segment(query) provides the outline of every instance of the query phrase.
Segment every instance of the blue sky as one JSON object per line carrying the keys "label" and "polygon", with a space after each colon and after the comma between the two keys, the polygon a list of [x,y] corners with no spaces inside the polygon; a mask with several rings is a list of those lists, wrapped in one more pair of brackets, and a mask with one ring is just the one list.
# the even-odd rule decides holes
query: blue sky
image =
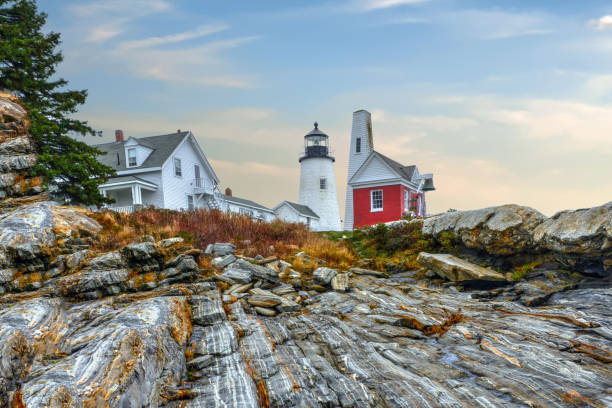
{"label": "blue sky", "polygon": [[142,136],[167,133],[180,129],[192,129],[220,177],[222,186],[229,186],[239,195],[272,206],[285,199],[297,200],[301,141],[316,119],[329,135],[335,152],[338,195],[343,209],[351,112],[364,107],[373,113],[375,149],[405,164],[416,164],[422,172],[434,172],[437,190],[428,196],[429,210],[468,209],[511,202],[533,206],[549,215],[561,209],[599,205],[612,198],[612,2],[596,1],[343,0],[333,1],[217,1],[119,0],[69,1],[39,0],[40,8],[49,14],[48,28],[62,33],[65,61],[58,71],[76,88],[89,89],[89,100],[77,115],[104,132],[104,140],[112,139],[114,129],[122,128],[127,135]]}

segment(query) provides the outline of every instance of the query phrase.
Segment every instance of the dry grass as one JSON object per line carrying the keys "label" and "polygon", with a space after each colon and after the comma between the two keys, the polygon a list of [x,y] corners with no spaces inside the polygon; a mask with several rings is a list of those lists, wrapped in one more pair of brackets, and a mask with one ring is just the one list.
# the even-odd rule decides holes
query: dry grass
{"label": "dry grass", "polygon": [[92,216],[104,227],[99,237],[97,248],[106,251],[118,249],[127,244],[138,241],[144,236],[152,235],[156,240],[179,236],[196,248],[205,249],[209,243],[222,242],[230,242],[236,245],[238,252],[246,256],[254,256],[258,254],[265,256],[276,255],[284,259],[292,258],[298,251],[304,251],[309,255],[327,261],[330,266],[345,268],[352,266],[356,259],[355,252],[342,242],[333,242],[311,231],[303,224],[282,222],[278,220],[269,223],[254,221],[250,217],[237,214],[202,210],[183,212],[150,208],[131,214],[124,214],[108,211],[93,214]]}

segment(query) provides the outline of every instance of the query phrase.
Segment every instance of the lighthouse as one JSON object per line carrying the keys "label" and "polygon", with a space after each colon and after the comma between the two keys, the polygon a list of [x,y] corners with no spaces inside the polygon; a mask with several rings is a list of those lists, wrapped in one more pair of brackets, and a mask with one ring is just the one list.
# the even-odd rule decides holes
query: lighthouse
{"label": "lighthouse", "polygon": [[318,128],[318,123],[314,122],[314,129],[304,136],[304,154],[299,160],[301,166],[300,179],[299,204],[307,206],[319,216],[319,223],[310,227],[318,231],[341,231],[341,225],[334,172],[334,157],[330,155],[329,146],[329,137]]}

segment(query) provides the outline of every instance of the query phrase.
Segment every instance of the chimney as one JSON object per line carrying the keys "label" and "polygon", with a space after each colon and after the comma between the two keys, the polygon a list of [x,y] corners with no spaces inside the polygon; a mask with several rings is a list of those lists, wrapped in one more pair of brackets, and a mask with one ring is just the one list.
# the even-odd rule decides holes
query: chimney
{"label": "chimney", "polygon": [[119,130],[115,130],[116,143],[117,142],[123,142],[124,140],[124,135],[122,130],[118,129]]}
{"label": "chimney", "polygon": [[232,196],[232,191],[228,186],[225,190],[225,195],[228,196]]}

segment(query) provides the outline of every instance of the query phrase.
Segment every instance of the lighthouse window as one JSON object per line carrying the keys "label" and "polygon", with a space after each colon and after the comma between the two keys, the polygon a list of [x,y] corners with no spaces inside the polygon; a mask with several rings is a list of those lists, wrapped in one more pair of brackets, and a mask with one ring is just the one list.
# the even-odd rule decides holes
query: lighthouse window
{"label": "lighthouse window", "polygon": [[360,153],[361,151],[361,138],[356,138],[356,153]]}
{"label": "lighthouse window", "polygon": [[371,196],[371,212],[374,212],[383,211],[383,191],[381,190],[373,190],[370,192]]}
{"label": "lighthouse window", "polygon": [[320,190],[326,190],[327,188],[327,182],[326,178],[320,178]]}

